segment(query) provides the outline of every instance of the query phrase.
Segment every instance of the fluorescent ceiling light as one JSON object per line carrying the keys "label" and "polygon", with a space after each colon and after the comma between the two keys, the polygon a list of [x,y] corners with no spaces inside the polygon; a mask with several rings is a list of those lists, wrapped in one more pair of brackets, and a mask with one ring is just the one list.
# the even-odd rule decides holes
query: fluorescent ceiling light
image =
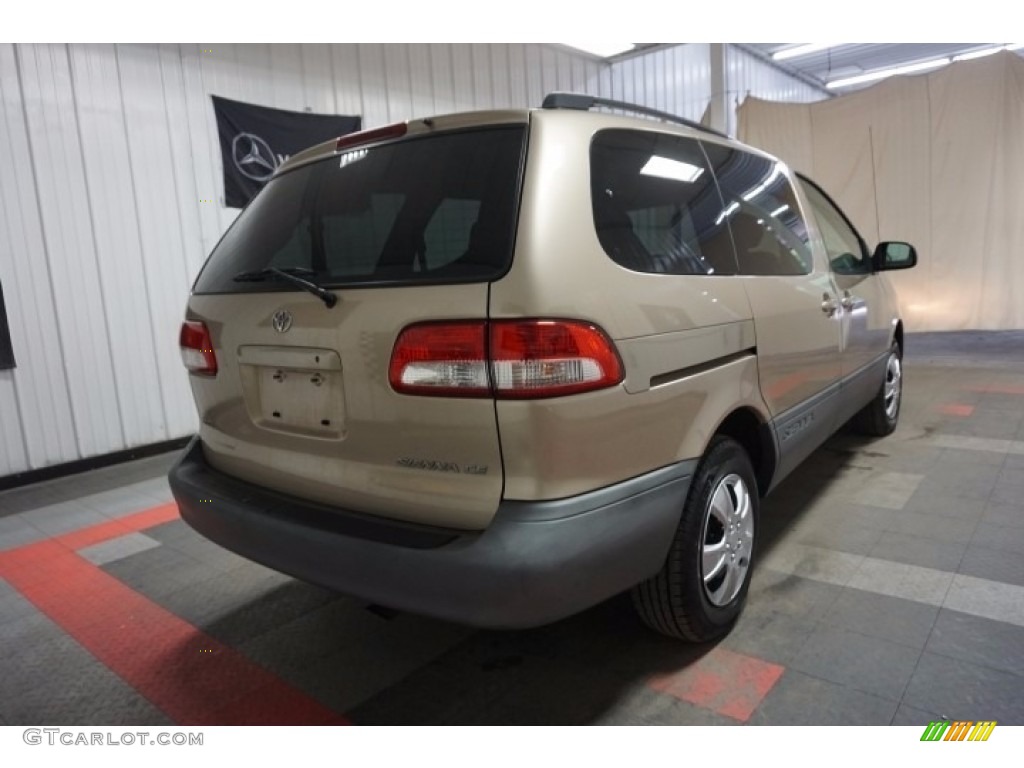
{"label": "fluorescent ceiling light", "polygon": [[607,58],[630,51],[636,46],[632,43],[564,43],[562,44],[590,54],[603,58]]}
{"label": "fluorescent ceiling light", "polygon": [[715,225],[719,225],[727,218],[737,211],[740,207],[738,201],[733,201],[722,211],[716,219]]}
{"label": "fluorescent ceiling light", "polygon": [[965,61],[979,58],[994,54],[1004,50],[1014,50],[1024,46],[1024,44],[1006,44],[970,52],[953,56],[953,61]]}
{"label": "fluorescent ceiling light", "polygon": [[777,61],[782,61],[810,54],[836,46],[836,44],[811,43],[807,44],[802,44],[777,51],[772,54],[772,58]]}
{"label": "fluorescent ceiling light", "polygon": [[771,212],[770,215],[773,217],[777,217],[781,214],[790,209],[788,204],[784,204],[779,207]]}
{"label": "fluorescent ceiling light", "polygon": [[835,89],[881,80],[891,76],[919,72],[943,66],[950,63],[951,59],[947,57],[870,72],[864,74],[836,80],[827,83],[826,88]]}
{"label": "fluorescent ceiling light", "polygon": [[684,162],[660,156],[652,156],[640,171],[640,175],[652,176],[691,183],[697,180],[704,172],[703,168]]}
{"label": "fluorescent ceiling light", "polygon": [[964,61],[971,60],[991,55],[1004,49],[1001,47],[993,47],[954,56],[951,60],[956,61]]}
{"label": "fluorescent ceiling light", "polygon": [[758,196],[768,189],[774,182],[781,172],[780,166],[776,163],[772,169],[771,173],[758,185],[747,192],[742,196],[745,201],[749,201]]}

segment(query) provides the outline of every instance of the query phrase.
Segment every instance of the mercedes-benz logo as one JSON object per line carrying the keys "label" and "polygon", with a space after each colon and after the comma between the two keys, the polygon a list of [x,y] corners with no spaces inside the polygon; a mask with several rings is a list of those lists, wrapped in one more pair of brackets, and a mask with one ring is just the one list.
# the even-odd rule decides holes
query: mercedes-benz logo
{"label": "mercedes-benz logo", "polygon": [[279,310],[273,314],[271,321],[273,329],[280,333],[286,332],[290,329],[293,319],[291,313],[286,310]]}
{"label": "mercedes-benz logo", "polygon": [[232,154],[234,163],[239,172],[250,179],[261,182],[267,181],[275,172],[277,165],[277,158],[266,141],[260,137],[254,134],[242,132],[235,136],[232,143]]}

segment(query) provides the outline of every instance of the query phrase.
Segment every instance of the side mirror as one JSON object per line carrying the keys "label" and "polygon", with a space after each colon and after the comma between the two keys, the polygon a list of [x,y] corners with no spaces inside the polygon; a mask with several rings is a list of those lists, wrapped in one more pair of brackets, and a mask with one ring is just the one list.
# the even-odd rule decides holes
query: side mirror
{"label": "side mirror", "polygon": [[885,241],[878,244],[872,257],[872,263],[875,270],[880,271],[913,268],[917,262],[916,249],[908,243],[899,241]]}

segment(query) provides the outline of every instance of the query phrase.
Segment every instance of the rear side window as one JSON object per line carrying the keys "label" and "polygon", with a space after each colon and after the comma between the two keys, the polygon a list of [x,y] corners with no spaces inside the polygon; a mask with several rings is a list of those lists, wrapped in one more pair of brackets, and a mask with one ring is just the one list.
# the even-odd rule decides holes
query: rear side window
{"label": "rear side window", "polygon": [[802,217],[793,189],[781,165],[760,156],[715,144],[705,143],[705,149],[717,177],[724,201],[721,218],[728,222],[735,244],[740,273],[748,275],[796,275],[811,273],[813,263],[806,224]]}
{"label": "rear side window", "polygon": [[216,293],[294,290],[286,282],[235,282],[234,276],[271,267],[314,269],[318,283],[328,286],[484,281],[502,276],[511,263],[526,126],[485,129],[410,139],[376,147],[360,148],[290,171],[272,180],[242,213],[215,248],[195,284],[196,293]]}
{"label": "rear side window", "polygon": [[632,271],[679,275],[736,274],[737,268],[727,225],[721,215],[723,204],[699,143],[693,139],[651,132],[613,129],[598,132],[591,143],[591,193],[595,228],[602,247],[616,263]]}

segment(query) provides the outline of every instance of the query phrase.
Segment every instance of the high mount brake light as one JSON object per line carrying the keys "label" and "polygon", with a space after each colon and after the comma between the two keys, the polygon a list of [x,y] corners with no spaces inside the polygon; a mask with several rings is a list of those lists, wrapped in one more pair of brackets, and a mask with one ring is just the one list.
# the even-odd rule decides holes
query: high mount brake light
{"label": "high mount brake light", "polygon": [[336,151],[350,148],[377,141],[394,138],[399,138],[405,135],[408,129],[408,124],[403,122],[377,128],[344,135],[337,139]]}

